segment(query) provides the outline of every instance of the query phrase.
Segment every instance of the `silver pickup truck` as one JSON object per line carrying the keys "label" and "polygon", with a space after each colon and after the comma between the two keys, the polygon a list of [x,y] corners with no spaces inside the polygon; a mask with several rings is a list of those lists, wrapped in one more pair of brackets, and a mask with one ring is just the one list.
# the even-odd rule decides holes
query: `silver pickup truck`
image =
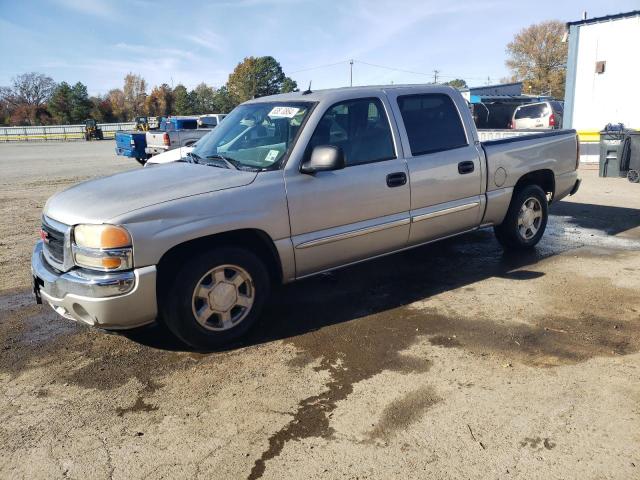
{"label": "silver pickup truck", "polygon": [[257,319],[273,284],[291,281],[485,227],[492,227],[504,248],[521,249],[534,247],[543,235],[548,217],[548,205],[578,190],[578,141],[574,130],[560,130],[481,143],[465,100],[455,89],[439,86],[391,86],[349,88],[279,95],[252,100],[237,107],[210,135],[200,141],[185,161],[148,167],[82,183],[50,198],[44,209],[41,237],[31,257],[35,294],[66,318],[111,330],[134,328],[159,320],[183,341],[196,348],[210,349],[243,335]]}

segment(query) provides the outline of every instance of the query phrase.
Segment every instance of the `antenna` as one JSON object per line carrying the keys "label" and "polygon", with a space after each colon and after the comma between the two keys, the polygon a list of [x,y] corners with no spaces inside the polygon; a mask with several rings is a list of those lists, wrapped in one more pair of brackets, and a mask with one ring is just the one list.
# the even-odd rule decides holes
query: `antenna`
{"label": "antenna", "polygon": [[308,89],[301,93],[304,95],[307,95],[312,93],[311,87],[312,81],[310,80],[309,84]]}

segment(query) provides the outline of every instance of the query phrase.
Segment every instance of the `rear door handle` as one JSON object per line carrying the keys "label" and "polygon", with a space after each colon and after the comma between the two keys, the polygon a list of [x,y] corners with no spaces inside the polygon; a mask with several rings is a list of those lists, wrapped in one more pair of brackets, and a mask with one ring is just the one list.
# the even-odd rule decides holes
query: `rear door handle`
{"label": "rear door handle", "polygon": [[461,174],[466,174],[474,172],[475,166],[473,161],[463,161],[458,164],[458,172]]}
{"label": "rear door handle", "polygon": [[396,172],[387,175],[386,180],[387,186],[391,188],[405,185],[407,182],[407,175],[403,172]]}

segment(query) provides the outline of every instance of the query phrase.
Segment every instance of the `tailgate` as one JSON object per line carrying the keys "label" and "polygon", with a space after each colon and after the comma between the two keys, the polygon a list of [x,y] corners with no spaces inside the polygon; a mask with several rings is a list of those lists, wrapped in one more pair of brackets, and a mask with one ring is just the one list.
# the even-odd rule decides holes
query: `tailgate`
{"label": "tailgate", "polygon": [[133,133],[131,132],[118,131],[115,135],[116,147],[123,149],[132,149],[131,141],[133,138]]}
{"label": "tailgate", "polygon": [[149,146],[160,146],[164,145],[163,136],[165,132],[155,133],[150,132],[146,132],[146,145]]}

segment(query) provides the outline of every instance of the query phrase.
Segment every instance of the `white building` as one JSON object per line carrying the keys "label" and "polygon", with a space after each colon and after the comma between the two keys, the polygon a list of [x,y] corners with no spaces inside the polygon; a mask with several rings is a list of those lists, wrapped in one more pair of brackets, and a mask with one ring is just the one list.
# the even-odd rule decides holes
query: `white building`
{"label": "white building", "polygon": [[640,96],[638,89],[640,82],[640,10],[630,12],[568,23],[568,57],[563,127],[576,129],[581,132],[596,132],[601,130],[609,123],[624,123],[627,128],[640,129]]}

